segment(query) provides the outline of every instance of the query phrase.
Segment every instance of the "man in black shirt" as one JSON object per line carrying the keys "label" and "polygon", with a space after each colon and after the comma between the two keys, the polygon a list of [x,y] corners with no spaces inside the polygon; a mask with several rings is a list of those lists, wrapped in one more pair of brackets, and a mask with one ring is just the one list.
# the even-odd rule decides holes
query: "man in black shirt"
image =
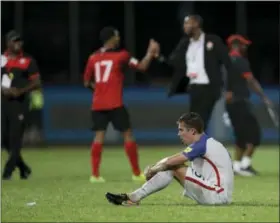
{"label": "man in black shirt", "polygon": [[2,144],[7,150],[9,154],[9,158],[5,165],[2,177],[3,180],[7,180],[11,178],[12,174],[16,167],[18,167],[20,171],[20,175],[21,179],[27,179],[31,173],[31,169],[24,162],[20,152],[22,144],[26,115],[28,111],[28,95],[31,91],[40,87],[40,77],[36,61],[30,56],[23,52],[22,47],[23,42],[20,35],[15,31],[10,31],[6,36],[7,50],[1,56],[1,100],[2,104],[1,111]]}
{"label": "man in black shirt", "polygon": [[241,35],[231,35],[227,40],[230,50],[230,55],[236,72],[236,76],[229,76],[230,80],[228,82],[230,85],[231,92],[226,92],[226,108],[228,112],[234,132],[236,141],[234,168],[235,173],[244,176],[252,176],[258,174],[252,167],[251,160],[256,147],[260,144],[261,134],[260,127],[255,116],[251,111],[249,102],[250,92],[248,86],[261,97],[264,103],[270,104],[271,103],[264,93],[261,86],[253,76],[248,59],[246,58],[247,46],[252,43]]}

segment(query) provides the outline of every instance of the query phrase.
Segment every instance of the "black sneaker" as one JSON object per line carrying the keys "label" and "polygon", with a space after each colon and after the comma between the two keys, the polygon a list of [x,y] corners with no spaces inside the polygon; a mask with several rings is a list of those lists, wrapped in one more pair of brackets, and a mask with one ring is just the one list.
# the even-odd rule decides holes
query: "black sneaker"
{"label": "black sneaker", "polygon": [[20,171],[20,178],[23,179],[28,179],[30,176],[32,172],[30,168],[28,166],[24,171]]}
{"label": "black sneaker", "polygon": [[107,192],[105,196],[106,196],[107,200],[111,203],[115,205],[119,205],[128,206],[137,205],[140,203],[131,201],[127,195],[128,194],[114,194]]}

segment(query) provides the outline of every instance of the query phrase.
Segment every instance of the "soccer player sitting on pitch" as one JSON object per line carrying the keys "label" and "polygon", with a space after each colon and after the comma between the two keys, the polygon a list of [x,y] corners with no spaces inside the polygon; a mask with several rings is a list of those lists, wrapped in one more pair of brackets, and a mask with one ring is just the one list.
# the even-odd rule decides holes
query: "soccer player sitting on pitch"
{"label": "soccer player sitting on pitch", "polygon": [[[171,183],[174,178],[179,182],[184,189],[184,195],[194,200],[200,204],[228,204],[232,202],[232,197],[234,177],[231,158],[227,150],[222,144],[204,133],[204,124],[201,117],[196,113],[191,112],[180,117],[178,121],[178,134],[182,141],[188,147],[183,151],[175,155],[163,159],[154,165],[146,168],[145,175],[148,181],[140,188],[131,193],[121,194],[106,193],[106,197],[108,201],[116,205],[133,205],[138,204],[143,199],[148,196],[165,188]],[[191,161],[191,167],[184,164],[188,161]]]}
{"label": "soccer player sitting on pitch", "polygon": [[112,122],[115,129],[123,133],[125,150],[130,162],[133,172],[133,181],[144,181],[145,177],[141,172],[138,162],[137,145],[133,137],[129,115],[123,103],[122,95],[123,91],[123,85],[124,75],[123,68],[127,66],[144,72],[149,66],[153,58],[156,57],[159,51],[159,44],[153,40],[151,40],[145,57],[140,61],[130,56],[130,55],[126,50],[118,49],[120,38],[119,33],[114,27],[105,27],[100,34],[100,38],[103,43],[103,47],[89,57],[84,74],[84,86],[93,90],[92,114],[93,128],[95,132],[95,137],[91,147],[91,157],[92,175],[89,180],[92,182],[105,182],[104,178],[99,175],[99,168],[101,160],[101,156],[106,130],[109,123]]}

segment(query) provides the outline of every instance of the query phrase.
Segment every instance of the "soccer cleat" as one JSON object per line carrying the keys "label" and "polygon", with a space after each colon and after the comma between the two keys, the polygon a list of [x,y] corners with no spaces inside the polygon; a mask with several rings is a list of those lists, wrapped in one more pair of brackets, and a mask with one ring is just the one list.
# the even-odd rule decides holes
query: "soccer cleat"
{"label": "soccer cleat", "polygon": [[146,177],[145,176],[142,172],[139,176],[135,176],[135,175],[132,176],[132,180],[136,182],[145,182],[146,181]]}
{"label": "soccer cleat", "polygon": [[32,172],[30,168],[28,166],[25,170],[21,171],[20,172],[20,178],[25,180],[29,178]]}
{"label": "soccer cleat", "polygon": [[104,178],[103,177],[99,177],[91,176],[90,178],[90,182],[93,183],[102,183],[106,182]]}
{"label": "soccer cleat", "polygon": [[124,194],[114,194],[107,192],[105,196],[106,196],[107,200],[111,203],[115,205],[130,206],[139,205],[139,203],[138,202],[134,202],[129,199],[128,195],[123,193]]}

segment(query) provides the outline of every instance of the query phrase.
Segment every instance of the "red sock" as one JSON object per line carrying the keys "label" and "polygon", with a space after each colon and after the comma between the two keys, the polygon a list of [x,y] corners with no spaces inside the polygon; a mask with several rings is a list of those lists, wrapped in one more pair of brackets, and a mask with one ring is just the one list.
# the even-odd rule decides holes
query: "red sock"
{"label": "red sock", "polygon": [[102,144],[100,143],[94,142],[93,144],[92,142],[91,153],[91,161],[92,175],[96,177],[99,177],[99,169],[101,160],[102,148]]}
{"label": "red sock", "polygon": [[132,141],[133,142],[125,142],[125,150],[130,162],[131,167],[134,175],[138,176],[141,173],[138,162],[138,156],[137,145],[136,143]]}

